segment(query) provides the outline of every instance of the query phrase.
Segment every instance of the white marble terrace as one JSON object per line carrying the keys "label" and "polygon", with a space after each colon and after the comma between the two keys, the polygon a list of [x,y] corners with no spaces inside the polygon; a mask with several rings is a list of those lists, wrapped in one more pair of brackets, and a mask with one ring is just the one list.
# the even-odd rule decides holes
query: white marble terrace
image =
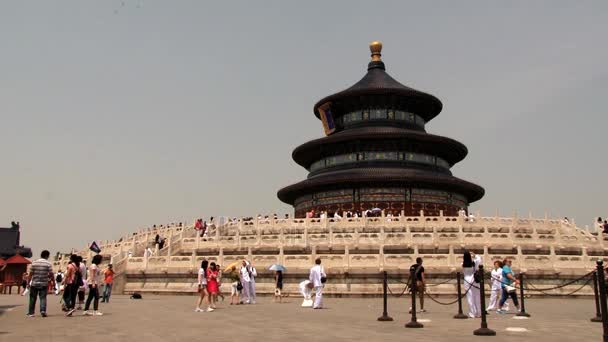
{"label": "white marble terrace", "polygon": [[[321,258],[326,271],[338,281],[329,285],[329,293],[376,293],[380,292],[379,272],[385,270],[392,274],[404,274],[418,255],[423,258],[430,283],[451,277],[460,267],[463,248],[483,255],[484,265],[489,270],[494,260],[511,258],[515,270],[543,279],[548,284],[560,279],[570,279],[587,273],[594,268],[594,261],[608,254],[608,237],[598,236],[561,220],[512,217],[478,217],[471,221],[462,217],[426,216],[422,214],[414,217],[389,217],[328,219],[268,219],[232,222],[218,227],[211,227],[204,238],[199,237],[192,225],[181,227],[176,225],[153,230],[143,229],[114,241],[103,241],[100,245],[105,260],[112,262],[122,284],[116,287],[127,292],[139,291],[166,292],[194,291],[197,269],[204,258],[224,265],[246,258],[262,271],[275,262],[285,265],[289,273],[303,277],[317,256]],[[154,249],[154,238],[157,233],[168,239],[163,250]],[[258,283],[263,292],[273,290],[271,277],[265,280]],[[55,267],[65,269],[68,258],[55,261]],[[438,293],[454,291],[452,285],[437,287]],[[92,256],[88,246],[79,252],[86,260]],[[288,291],[299,278],[285,285]],[[153,251],[152,255],[143,252],[148,248]],[[357,274],[360,280],[349,280]]]}

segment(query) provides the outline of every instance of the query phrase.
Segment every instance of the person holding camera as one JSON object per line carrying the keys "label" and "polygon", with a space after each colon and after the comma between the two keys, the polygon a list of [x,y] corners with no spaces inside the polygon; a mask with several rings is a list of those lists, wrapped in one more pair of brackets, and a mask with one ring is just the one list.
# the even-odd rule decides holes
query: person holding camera
{"label": "person holding camera", "polygon": [[321,259],[318,257],[315,261],[315,265],[310,270],[309,279],[313,286],[313,290],[315,294],[315,301],[314,299],[313,309],[322,309],[322,294],[324,285],[326,281],[326,274],[321,264]]}

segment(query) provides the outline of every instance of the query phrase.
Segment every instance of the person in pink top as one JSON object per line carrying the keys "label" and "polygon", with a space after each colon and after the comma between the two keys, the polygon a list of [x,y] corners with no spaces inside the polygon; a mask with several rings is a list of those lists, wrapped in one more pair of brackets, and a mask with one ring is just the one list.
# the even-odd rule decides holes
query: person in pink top
{"label": "person in pink top", "polygon": [[217,265],[211,261],[210,266],[207,270],[207,287],[209,294],[210,306],[213,310],[216,308],[215,304],[219,288],[218,283],[218,271],[215,266]]}

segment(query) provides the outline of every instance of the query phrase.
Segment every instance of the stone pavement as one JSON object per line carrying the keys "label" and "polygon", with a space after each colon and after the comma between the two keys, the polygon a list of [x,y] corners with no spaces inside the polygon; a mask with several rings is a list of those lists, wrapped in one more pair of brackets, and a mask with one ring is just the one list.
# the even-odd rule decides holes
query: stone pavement
{"label": "stone pavement", "polygon": [[[424,329],[406,329],[403,324],[410,320],[406,312],[410,303],[402,298],[389,298],[389,314],[396,320],[392,322],[381,322],[375,321],[382,311],[382,298],[325,298],[326,309],[320,310],[304,309],[300,307],[301,298],[287,298],[283,304],[274,304],[269,297],[259,298],[257,305],[230,306],[226,303],[220,303],[219,309],[211,313],[193,313],[195,296],[146,296],[141,300],[131,300],[126,296],[114,296],[109,304],[99,304],[105,315],[101,317],[83,317],[79,311],[71,318],[64,317],[58,303],[59,297],[49,296],[49,318],[42,318],[37,311],[35,318],[25,318],[27,299],[16,295],[2,295],[0,299],[0,341],[62,341],[75,340],[91,342],[102,341],[201,341],[205,340],[230,341],[249,337],[253,341],[279,341],[286,342],[305,341],[309,342],[358,340],[375,341],[497,341],[602,341],[602,324],[588,321],[594,314],[594,304],[592,299],[533,298],[527,299],[526,306],[532,317],[526,320],[513,319],[514,314],[504,315],[491,314],[488,321],[489,327],[497,331],[497,337],[483,337],[473,336],[472,331],[479,327],[479,319],[456,320],[451,318],[457,309],[456,305],[440,306],[427,299],[427,312],[418,316],[424,323]],[[526,332],[509,332],[507,328],[526,329]],[[444,297],[441,301],[449,301],[453,297]]]}

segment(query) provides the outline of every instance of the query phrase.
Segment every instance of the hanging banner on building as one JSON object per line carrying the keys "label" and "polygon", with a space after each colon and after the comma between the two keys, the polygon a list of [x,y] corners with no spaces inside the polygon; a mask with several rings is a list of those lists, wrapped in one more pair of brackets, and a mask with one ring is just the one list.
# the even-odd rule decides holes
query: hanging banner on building
{"label": "hanging banner on building", "polygon": [[329,135],[335,132],[336,128],[332,112],[331,111],[331,104],[330,102],[326,102],[318,108],[319,113],[323,124],[324,130],[326,135]]}

